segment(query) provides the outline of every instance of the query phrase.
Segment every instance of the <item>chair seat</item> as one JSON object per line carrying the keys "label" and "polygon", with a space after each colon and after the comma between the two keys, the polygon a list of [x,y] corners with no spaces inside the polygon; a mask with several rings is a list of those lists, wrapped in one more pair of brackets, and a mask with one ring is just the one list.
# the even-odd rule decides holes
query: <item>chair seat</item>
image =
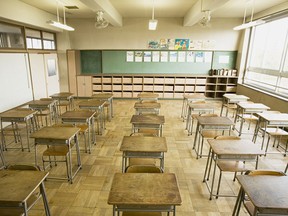
{"label": "chair seat", "polygon": [[160,216],[163,214],[160,212],[123,212],[122,216]]}
{"label": "chair seat", "polygon": [[129,158],[129,165],[151,165],[155,166],[156,164],[156,159],[150,158]]}
{"label": "chair seat", "polygon": [[213,138],[218,135],[219,135],[219,131],[215,131],[205,130],[203,131],[201,131],[201,136],[205,138]]}
{"label": "chair seat", "polygon": [[254,121],[252,120],[257,121],[258,121],[258,117],[255,116],[250,114],[243,114],[241,117],[246,120]]}
{"label": "chair seat", "polygon": [[245,166],[244,162],[240,161],[219,161],[218,160],[217,165],[221,171],[230,172],[244,172],[248,170],[245,167]]}
{"label": "chair seat", "polygon": [[148,165],[132,165],[134,166],[130,166],[126,168],[126,173],[161,173],[161,169],[159,167]]}
{"label": "chair seat", "polygon": [[43,153],[43,156],[65,156],[67,155],[69,151],[67,146],[50,146],[50,147],[46,149]]}

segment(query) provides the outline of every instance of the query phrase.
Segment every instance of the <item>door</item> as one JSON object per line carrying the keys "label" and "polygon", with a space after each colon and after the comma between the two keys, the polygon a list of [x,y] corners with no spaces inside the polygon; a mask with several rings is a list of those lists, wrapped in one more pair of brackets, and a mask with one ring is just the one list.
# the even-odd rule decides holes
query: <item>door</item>
{"label": "door", "polygon": [[46,83],[48,97],[49,96],[53,94],[61,92],[60,91],[59,74],[58,67],[58,63],[57,54],[45,54],[43,55],[44,61],[45,70],[46,78]]}

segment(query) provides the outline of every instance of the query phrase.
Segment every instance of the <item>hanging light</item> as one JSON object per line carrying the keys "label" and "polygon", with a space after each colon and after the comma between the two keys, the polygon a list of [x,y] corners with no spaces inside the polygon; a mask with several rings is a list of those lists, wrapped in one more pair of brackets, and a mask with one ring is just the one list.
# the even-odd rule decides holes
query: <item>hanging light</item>
{"label": "hanging light", "polygon": [[157,28],[158,20],[154,19],[154,0],[153,1],[152,15],[152,19],[149,20],[149,27],[148,25],[149,30],[156,30]]}
{"label": "hanging light", "polygon": [[251,10],[251,17],[250,22],[246,23],[245,20],[246,22],[247,5],[248,3],[246,2],[245,6],[243,22],[242,24],[237,26],[232,29],[235,30],[241,30],[249,28],[257,25],[264,24],[265,22],[265,21],[261,19],[253,21],[254,10],[254,6],[255,0],[253,0],[253,6],[251,8],[252,12]]}
{"label": "hanging light", "polygon": [[60,22],[59,13],[58,4],[58,0],[57,3],[57,21],[55,21],[51,20],[47,21],[47,23],[55,27],[65,30],[70,31],[74,31],[75,29],[73,27],[66,25],[65,8],[63,5],[63,19],[64,23],[63,24]]}

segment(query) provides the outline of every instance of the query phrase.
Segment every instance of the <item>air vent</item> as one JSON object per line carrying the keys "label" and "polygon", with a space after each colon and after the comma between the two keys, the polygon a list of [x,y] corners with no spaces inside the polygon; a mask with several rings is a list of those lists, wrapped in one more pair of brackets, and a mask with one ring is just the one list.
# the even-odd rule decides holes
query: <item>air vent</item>
{"label": "air vent", "polygon": [[65,6],[65,8],[73,10],[71,9],[80,9],[78,7],[74,5],[75,6]]}

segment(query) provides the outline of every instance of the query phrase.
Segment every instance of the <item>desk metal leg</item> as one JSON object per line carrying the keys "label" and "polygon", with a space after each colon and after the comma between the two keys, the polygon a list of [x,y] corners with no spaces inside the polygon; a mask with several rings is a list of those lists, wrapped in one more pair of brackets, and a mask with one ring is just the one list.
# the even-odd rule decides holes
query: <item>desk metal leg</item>
{"label": "desk metal leg", "polygon": [[44,205],[46,216],[50,216],[51,215],[49,207],[47,198],[45,188],[44,183],[43,181],[40,185],[40,193],[41,193]]}
{"label": "desk metal leg", "polygon": [[240,211],[242,201],[244,197],[244,190],[241,188],[243,187],[241,187],[238,194],[237,199],[235,203],[235,205],[233,211],[232,216],[238,216]]}

